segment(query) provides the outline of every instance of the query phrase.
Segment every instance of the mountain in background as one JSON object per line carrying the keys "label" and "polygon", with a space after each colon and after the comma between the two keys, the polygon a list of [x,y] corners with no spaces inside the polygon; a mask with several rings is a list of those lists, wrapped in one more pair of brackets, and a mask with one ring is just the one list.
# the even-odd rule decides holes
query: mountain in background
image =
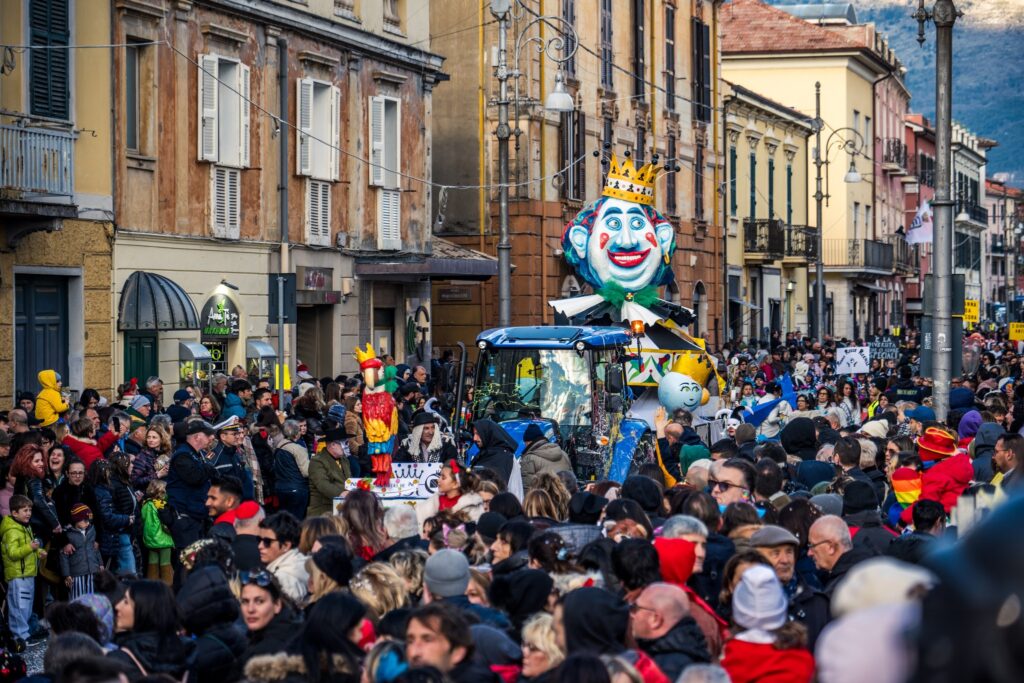
{"label": "mountain in background", "polygon": [[[1000,145],[989,151],[988,176],[1002,172],[1010,174],[1012,184],[1024,185],[1024,61],[1020,50],[1024,45],[1024,0],[957,0],[956,7],[965,13],[957,22],[954,29],[954,65],[953,108],[954,118],[978,135],[996,140]],[[926,28],[926,42],[922,48],[917,43],[918,23],[910,15],[917,9],[917,0],[852,0],[860,23],[873,22],[888,39],[891,46],[908,69],[906,81],[912,95],[910,109],[934,120],[935,100],[935,29],[930,22]],[[823,0],[766,0],[770,5],[825,4]],[[932,8],[934,0],[926,0],[925,7]]]}

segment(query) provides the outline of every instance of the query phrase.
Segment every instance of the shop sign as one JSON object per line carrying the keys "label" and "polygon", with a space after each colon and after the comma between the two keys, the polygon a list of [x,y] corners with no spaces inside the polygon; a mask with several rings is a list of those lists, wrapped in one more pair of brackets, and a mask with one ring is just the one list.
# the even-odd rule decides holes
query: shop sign
{"label": "shop sign", "polygon": [[236,306],[230,298],[222,294],[215,294],[209,298],[203,307],[201,314],[201,334],[202,338],[227,339],[237,339],[239,335],[239,314]]}
{"label": "shop sign", "polygon": [[300,266],[296,268],[296,272],[298,279],[298,289],[309,291],[325,291],[330,290],[333,282],[333,269],[314,267]]}
{"label": "shop sign", "polygon": [[472,299],[472,293],[469,287],[446,287],[439,289],[439,300],[442,302],[470,302]]}

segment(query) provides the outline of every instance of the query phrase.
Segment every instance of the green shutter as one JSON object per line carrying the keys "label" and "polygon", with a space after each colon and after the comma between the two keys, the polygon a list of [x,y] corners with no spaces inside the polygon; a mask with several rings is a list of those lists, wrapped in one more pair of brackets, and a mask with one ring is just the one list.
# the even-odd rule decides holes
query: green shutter
{"label": "green shutter", "polygon": [[[66,120],[70,120],[69,101],[69,52],[65,49],[39,49],[30,51],[29,64],[30,94],[30,111],[34,115]],[[30,44],[34,46],[68,46],[70,38],[68,0],[29,0]]]}
{"label": "green shutter", "polygon": [[756,169],[757,165],[756,154],[752,152],[750,155],[749,170],[750,187],[749,202],[749,219],[754,220],[756,219]]}
{"label": "green shutter", "polygon": [[774,219],[775,215],[774,208],[774,180],[775,164],[774,159],[770,158],[768,162],[768,219]]}
{"label": "green shutter", "polygon": [[734,147],[730,147],[730,215],[736,217],[738,209],[737,186],[737,172],[738,168],[737,149]]}

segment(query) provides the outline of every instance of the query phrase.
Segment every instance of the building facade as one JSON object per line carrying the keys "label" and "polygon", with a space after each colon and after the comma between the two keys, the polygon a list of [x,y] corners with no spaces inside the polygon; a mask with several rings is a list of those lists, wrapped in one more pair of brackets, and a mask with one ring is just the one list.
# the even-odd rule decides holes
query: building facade
{"label": "building facade", "polygon": [[[908,114],[905,120],[905,142],[907,146],[907,175],[901,177],[904,187],[904,207],[903,224],[908,230],[926,202],[930,207],[935,195],[936,152],[934,127],[927,118],[919,114]],[[932,243],[914,244],[912,260],[918,267],[905,279],[905,314],[907,325],[919,329],[923,312],[924,276],[932,272]]]}
{"label": "building facade", "polygon": [[1021,241],[1024,236],[1024,190],[1010,185],[997,173],[995,177],[986,179],[986,198],[985,205],[989,220],[986,238],[989,245],[985,267],[986,299],[989,305],[985,315],[989,321],[999,324],[1019,320],[1018,296],[1024,292],[1017,286],[1017,276],[1022,270],[1017,263],[1021,250]]}
{"label": "building facade", "polygon": [[[735,0],[722,8],[722,56],[724,77],[731,82],[747,87],[813,118],[815,110],[815,85],[821,86],[822,148],[819,152],[822,163],[824,204],[821,231],[826,294],[824,331],[840,337],[856,338],[874,334],[889,327],[895,297],[890,281],[897,272],[891,235],[880,230],[876,203],[877,104],[885,101],[887,121],[906,104],[901,85],[891,85],[896,91],[879,99],[878,84],[902,79],[901,66],[872,24],[859,24],[850,8],[823,17],[817,4],[806,12],[806,19],[758,0]],[[898,207],[898,193],[889,189],[884,192],[889,208]],[[815,195],[815,173],[808,177],[808,194]],[[896,233],[895,214],[887,219],[886,229]],[[813,278],[810,309],[815,312]]]}
{"label": "building facade", "polygon": [[952,127],[951,197],[954,201],[953,272],[964,276],[965,299],[979,301],[979,310],[984,311],[987,303],[982,277],[989,247],[987,243],[988,213],[985,204],[986,150],[995,144],[972,133],[962,125],[954,121]]}
{"label": "building facade", "polygon": [[168,387],[240,365],[264,375],[271,371],[279,337],[277,309],[269,310],[279,273],[295,274],[295,308],[285,323],[283,356],[292,370],[301,361],[318,377],[356,370],[352,347],[370,341],[379,352],[403,359],[415,350],[429,354],[429,325],[419,336],[406,334],[407,322],[418,316],[429,322],[430,289],[422,273],[408,273],[431,258],[431,125],[433,88],[441,76],[442,58],[429,52],[429,8],[388,0],[328,3],[113,0],[113,42],[126,46],[113,51],[115,222],[113,277],[116,330],[112,363],[115,380],[159,374]]}
{"label": "building facade", "polygon": [[774,331],[784,337],[789,332],[809,333],[808,271],[817,260],[817,231],[808,226],[808,139],[813,130],[812,122],[804,115],[740,86],[726,83],[722,115],[725,134],[726,226],[727,262],[726,284],[728,296],[727,317],[728,340],[768,340]]}
{"label": "building facade", "polygon": [[[662,295],[695,310],[698,319],[690,331],[717,345],[724,341],[724,243],[722,237],[722,166],[720,117],[716,116],[721,101],[718,38],[719,0],[657,0],[647,2],[552,0],[531,7],[559,19],[542,21],[515,2],[508,35],[508,63],[522,75],[508,83],[513,103],[511,118],[509,219],[512,250],[512,324],[519,325],[553,323],[554,313],[547,301],[577,294],[584,288],[563,260],[560,241],[566,223],[587,203],[599,197],[605,180],[601,160],[628,150],[635,160],[649,161],[653,155],[679,169],[663,175],[656,186],[656,207],[677,226],[677,250],[672,264],[677,282]],[[499,31],[485,4],[463,0],[436,0],[431,6],[433,49],[445,55],[452,83],[434,109],[434,180],[453,187],[437,197],[435,234],[472,249],[494,255],[499,235],[496,138],[498,82],[495,75]],[[435,343],[471,342],[479,330],[498,324],[497,283],[476,284],[462,279],[434,283],[435,316],[445,321],[444,330],[435,328]],[[564,33],[571,47],[573,37],[563,26],[572,25],[579,42],[574,54],[561,65],[565,86],[577,105],[573,113],[548,113],[540,106],[554,86],[559,63],[535,48]],[[454,32],[452,18],[476,19],[477,31]],[[565,59],[568,53],[556,49],[556,58]]]}
{"label": "building facade", "polygon": [[111,389],[111,245],[113,238],[111,156],[111,53],[103,49],[74,49],[81,45],[105,45],[111,42],[111,18],[105,6],[96,12],[70,0],[25,0],[0,3],[0,43],[30,47],[6,52],[0,75],[0,404],[10,405],[17,391],[39,392],[38,371],[55,369],[73,396],[88,386],[105,392]]}

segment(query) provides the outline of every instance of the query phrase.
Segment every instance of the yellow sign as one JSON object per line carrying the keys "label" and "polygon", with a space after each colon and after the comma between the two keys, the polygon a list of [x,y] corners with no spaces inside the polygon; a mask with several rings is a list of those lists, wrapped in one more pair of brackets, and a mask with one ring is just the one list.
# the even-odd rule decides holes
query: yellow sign
{"label": "yellow sign", "polygon": [[1012,341],[1024,341],[1024,323],[1019,322],[1009,324],[1009,339]]}
{"label": "yellow sign", "polygon": [[964,313],[963,318],[964,322],[976,324],[980,322],[979,311],[979,301],[977,300],[965,299],[964,304]]}

